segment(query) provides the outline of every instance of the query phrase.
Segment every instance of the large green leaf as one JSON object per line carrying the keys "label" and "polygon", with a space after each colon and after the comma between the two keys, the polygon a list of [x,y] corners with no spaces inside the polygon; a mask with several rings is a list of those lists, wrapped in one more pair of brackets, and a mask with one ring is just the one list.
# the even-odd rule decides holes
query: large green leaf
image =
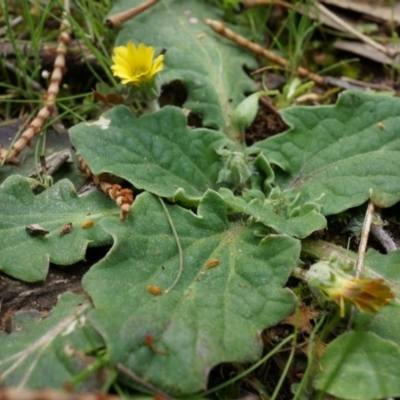
{"label": "large green leaf", "polygon": [[306,107],[294,107],[282,111],[282,117],[292,128],[287,132],[259,142],[256,146],[263,149],[270,162],[276,164],[289,174],[285,181],[285,186],[303,194],[305,200],[317,200],[323,206],[322,211],[325,215],[334,214],[363,203],[369,198],[372,189],[371,197],[375,204],[382,207],[389,207],[400,200],[400,114],[400,99],[355,91],[343,92],[335,106]]}
{"label": "large green leaf", "polygon": [[[209,190],[200,203],[197,215],[178,206],[167,206],[183,250],[183,272],[175,286],[168,291],[178,274],[179,256],[176,243],[165,213],[157,198],[145,192],[138,197],[124,225],[111,218],[103,221],[102,226],[115,238],[114,246],[105,258],[91,269],[84,278],[84,287],[93,299],[96,310],[89,318],[104,337],[112,360],[123,363],[145,379],[165,390],[177,394],[191,393],[205,388],[208,373],[212,366],[224,361],[251,361],[260,356],[262,349],[260,334],[263,329],[280,321],[294,309],[294,299],[290,292],[282,288],[298,260],[300,245],[297,240],[283,235],[271,235],[260,241],[256,234],[257,228],[227,221],[225,203],[218,194]],[[158,354],[144,343],[149,336],[154,339],[154,347],[165,354]],[[159,295],[151,294],[147,285],[155,285],[164,291]]]}
{"label": "large green leaf", "polygon": [[317,371],[314,381],[314,387],[340,398],[348,400],[375,400],[400,396],[400,381],[399,377],[400,365],[400,349],[395,343],[381,338],[373,333],[365,332],[347,332],[330,343],[318,363]]}
{"label": "large green leaf", "polygon": [[125,106],[118,106],[102,115],[98,121],[76,125],[70,131],[71,141],[96,175],[105,172],[120,176],[133,184],[136,188],[143,189],[161,196],[192,203],[197,203],[207,189],[216,187],[219,170],[222,164],[215,150],[225,141],[224,134],[206,129],[199,129],[189,130],[186,125],[186,119],[182,111],[175,107],[166,107],[156,113],[136,119]]}
{"label": "large green leaf", "polygon": [[1,383],[10,386],[17,386],[21,388],[60,388],[69,381],[72,377],[92,363],[94,359],[85,356],[85,352],[89,352],[102,344],[100,336],[87,323],[85,315],[92,305],[87,297],[66,292],[59,300],[57,305],[46,318],[36,321],[27,314],[21,314],[13,319],[14,332],[10,334],[0,333],[0,357]]}
{"label": "large green leaf", "polygon": [[[255,86],[252,80],[243,71],[244,64],[257,68],[254,59],[236,45],[226,39],[220,37],[204,24],[204,18],[222,20],[222,12],[207,4],[196,0],[162,0],[149,10],[124,24],[117,37],[117,44],[125,45],[127,41],[141,42],[154,46],[159,49],[163,48],[167,50],[165,58],[165,70],[160,74],[164,83],[179,80],[184,84],[188,91],[188,97],[184,106],[201,115],[205,126],[216,127],[224,130],[232,135],[237,135],[233,129],[231,118],[234,109],[244,98],[244,92],[251,92],[255,90]],[[118,0],[109,14],[113,14],[140,4],[142,0]]]}
{"label": "large green leaf", "polygon": [[[32,193],[26,178],[16,175],[12,175],[0,187],[0,202],[1,206],[0,217],[0,269],[7,274],[19,279],[30,282],[44,280],[47,274],[49,262],[61,265],[70,265],[84,259],[87,246],[99,246],[111,243],[111,237],[98,225],[98,221],[105,216],[115,215],[118,220],[119,209],[107,196],[99,192],[94,192],[79,199],[71,182],[67,180],[61,180],[49,189],[36,196]],[[26,227],[33,224],[38,224],[50,233],[44,236],[31,235],[26,231]],[[72,223],[72,229],[70,233],[60,236],[60,232],[67,223]],[[82,229],[82,224],[89,220],[93,222],[93,226],[87,229]]]}

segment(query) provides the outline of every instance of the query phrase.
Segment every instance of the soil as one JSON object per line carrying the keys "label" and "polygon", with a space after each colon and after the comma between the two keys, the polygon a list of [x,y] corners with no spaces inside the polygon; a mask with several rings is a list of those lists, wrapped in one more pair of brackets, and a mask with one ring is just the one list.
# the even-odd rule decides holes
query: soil
{"label": "soil", "polygon": [[104,257],[109,248],[92,248],[87,250],[86,260],[71,266],[63,268],[52,264],[49,267],[49,273],[44,281],[31,283],[25,282],[15,279],[0,272],[0,330],[9,333],[15,329],[12,323],[13,316],[23,312],[27,313],[39,319],[45,317],[57,302],[59,296],[68,291],[78,294],[84,294],[81,283],[83,276],[94,263]]}

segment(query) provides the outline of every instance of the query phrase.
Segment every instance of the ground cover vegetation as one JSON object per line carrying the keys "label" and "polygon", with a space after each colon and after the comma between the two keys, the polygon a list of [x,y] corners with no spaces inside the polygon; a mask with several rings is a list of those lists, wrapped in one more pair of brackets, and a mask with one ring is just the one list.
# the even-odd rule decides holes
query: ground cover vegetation
{"label": "ground cover vegetation", "polygon": [[395,1],[369,2],[342,1],[130,0],[20,1],[1,1],[0,161],[0,397],[58,399],[75,398],[130,399],[327,399],[369,400],[400,397],[399,265],[400,135],[397,51],[399,16]]}

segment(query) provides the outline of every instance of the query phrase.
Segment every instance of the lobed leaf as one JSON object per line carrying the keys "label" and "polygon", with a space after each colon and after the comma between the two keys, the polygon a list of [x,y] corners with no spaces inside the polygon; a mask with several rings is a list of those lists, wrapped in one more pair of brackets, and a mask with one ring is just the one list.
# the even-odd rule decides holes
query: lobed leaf
{"label": "lobed leaf", "polygon": [[79,124],[70,129],[71,141],[96,175],[105,172],[113,174],[130,182],[138,189],[143,189],[161,196],[177,200],[182,200],[187,203],[196,204],[208,188],[215,188],[221,162],[215,150],[223,144],[225,139],[223,134],[207,129],[199,129],[189,130],[186,124],[186,117],[180,109],[173,107],[166,107],[155,113],[136,119],[125,106],[118,106],[102,115],[98,121]]}
{"label": "lobed leaf", "polygon": [[[232,361],[240,362],[256,360],[262,352],[261,331],[285,318],[294,309],[294,298],[288,290],[282,288],[299,259],[300,245],[297,240],[283,235],[271,235],[260,241],[255,234],[257,228],[227,221],[225,203],[218,194],[209,190],[201,201],[197,215],[178,206],[167,206],[183,250],[183,272],[176,285],[170,289],[179,271],[179,253],[166,216],[158,199],[147,193],[141,194],[134,203],[131,213],[123,225],[111,218],[102,222],[102,226],[113,236],[115,243],[108,255],[87,273],[82,284],[94,301],[96,310],[90,316],[91,321],[103,336],[113,361],[122,363],[145,379],[166,391],[178,394],[192,393],[205,388],[209,371],[217,363]],[[154,341],[153,348],[148,345],[148,340]]]}
{"label": "lobed leaf", "polygon": [[[2,244],[0,251],[0,269],[5,273],[23,281],[32,282],[45,279],[50,261],[59,265],[70,265],[84,259],[87,247],[111,244],[111,238],[97,223],[105,216],[118,215],[119,209],[113,202],[102,193],[94,192],[82,198],[78,197],[71,182],[67,180],[61,180],[44,192],[36,196],[32,192],[25,178],[17,175],[13,175],[6,179],[0,187],[0,203],[2,207],[0,213],[0,240]],[[41,236],[30,235],[25,228],[36,223],[49,231],[49,235]],[[60,236],[61,229],[68,223],[72,223],[72,229],[70,233]],[[93,226],[87,229],[82,229],[82,224],[89,220],[94,222]]]}
{"label": "lobed leaf", "polygon": [[284,186],[302,194],[304,200],[318,201],[322,206],[323,215],[335,214],[361,204],[371,198],[376,205],[382,207],[389,207],[400,200],[400,138],[399,130],[400,118],[398,111],[400,107],[400,99],[355,91],[347,91],[340,96],[337,104],[333,106],[305,107],[294,107],[282,111],[282,117],[291,129],[284,133],[267,139],[255,145],[263,149],[268,159],[289,174],[283,182]]}

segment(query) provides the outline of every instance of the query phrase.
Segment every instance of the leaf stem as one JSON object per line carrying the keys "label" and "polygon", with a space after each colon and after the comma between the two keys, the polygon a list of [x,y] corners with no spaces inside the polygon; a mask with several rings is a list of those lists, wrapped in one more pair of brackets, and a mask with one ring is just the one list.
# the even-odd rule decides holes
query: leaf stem
{"label": "leaf stem", "polygon": [[167,208],[164,202],[161,197],[158,197],[161,204],[165,213],[173,234],[178,249],[179,257],[179,266],[178,273],[173,283],[165,291],[165,293],[169,293],[175,286],[178,282],[182,274],[183,270],[183,253],[179,238],[175,228],[174,224]]}
{"label": "leaf stem", "polygon": [[264,363],[270,358],[278,352],[286,343],[290,342],[295,337],[293,333],[283,340],[273,349],[261,359],[256,363],[249,368],[244,371],[233,378],[207,391],[201,394],[205,397],[213,393],[230,385],[246,376],[256,369]]}
{"label": "leaf stem", "polygon": [[303,391],[305,391],[307,387],[311,374],[316,366],[316,362],[318,355],[319,346],[323,343],[321,337],[316,337],[321,327],[325,322],[327,318],[327,312],[328,311],[324,310],[322,315],[316,325],[313,329],[310,335],[307,353],[307,366],[302,378],[296,390],[294,395],[293,400],[297,400],[304,397]]}
{"label": "leaf stem", "polygon": [[153,100],[148,101],[147,105],[150,113],[156,112],[160,110],[160,106],[157,99],[153,99]]}

